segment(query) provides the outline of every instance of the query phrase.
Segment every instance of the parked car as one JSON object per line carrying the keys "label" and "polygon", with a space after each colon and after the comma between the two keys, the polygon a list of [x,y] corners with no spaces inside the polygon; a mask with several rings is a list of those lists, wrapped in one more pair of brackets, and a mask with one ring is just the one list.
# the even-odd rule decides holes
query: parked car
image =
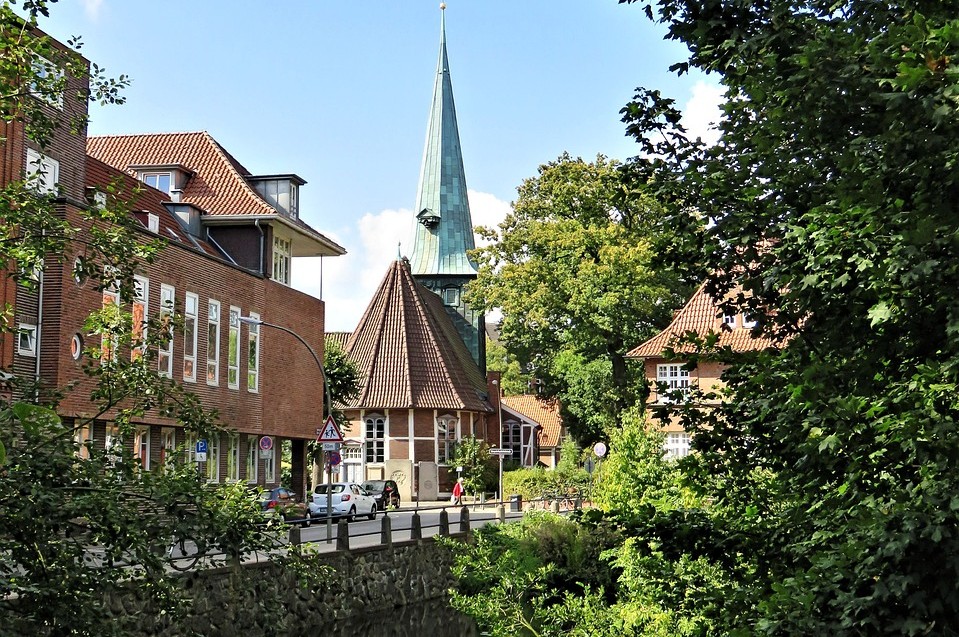
{"label": "parked car", "polygon": [[[332,512],[331,517],[346,517],[350,522],[358,515],[365,515],[371,520],[375,519],[377,511],[377,505],[376,500],[356,483],[339,482],[331,485]],[[320,484],[315,487],[309,507],[309,514],[314,518],[327,518],[327,484]]]}
{"label": "parked car", "polygon": [[284,487],[278,487],[268,490],[264,490],[260,492],[259,500],[264,514],[280,514],[285,521],[298,523],[305,527],[310,526],[311,520],[307,505],[297,500],[297,494],[291,490]]}
{"label": "parked car", "polygon": [[378,509],[382,511],[388,507],[399,508],[401,501],[397,484],[394,480],[371,480],[362,483],[361,488],[373,496],[377,503]]}

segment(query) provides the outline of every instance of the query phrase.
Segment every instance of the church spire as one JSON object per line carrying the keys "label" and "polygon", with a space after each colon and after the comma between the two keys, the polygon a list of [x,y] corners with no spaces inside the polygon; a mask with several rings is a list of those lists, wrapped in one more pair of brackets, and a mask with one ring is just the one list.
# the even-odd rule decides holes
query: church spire
{"label": "church spire", "polygon": [[445,4],[441,4],[441,28],[439,56],[415,208],[416,218],[414,242],[411,259],[411,267],[413,275],[444,275],[475,276],[477,269],[467,256],[467,250],[474,249],[473,230],[467,195],[467,190],[447,56],[445,29]]}

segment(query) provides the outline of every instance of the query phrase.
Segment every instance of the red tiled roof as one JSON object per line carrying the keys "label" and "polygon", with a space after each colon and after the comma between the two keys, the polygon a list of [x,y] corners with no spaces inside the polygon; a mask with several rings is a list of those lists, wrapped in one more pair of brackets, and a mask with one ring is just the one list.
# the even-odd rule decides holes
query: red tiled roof
{"label": "red tiled roof", "polygon": [[345,351],[347,343],[352,333],[350,332],[344,332],[326,332],[324,336],[326,342],[331,342],[336,344],[343,350]]}
{"label": "red tiled roof", "polygon": [[561,443],[563,431],[563,425],[560,413],[560,406],[557,400],[546,400],[536,395],[504,396],[502,400],[503,405],[541,426],[538,432],[538,440],[541,447],[558,447]]}
{"label": "red tiled roof", "polygon": [[106,193],[111,186],[117,187],[116,195],[129,203],[132,215],[136,217],[144,227],[148,229],[147,212],[156,215],[158,219],[158,236],[166,240],[181,244],[220,258],[224,256],[208,242],[189,236],[163,202],[169,202],[169,196],[90,156],[85,157],[85,185]]}
{"label": "red tiled roof", "polygon": [[486,388],[485,379],[460,338],[439,297],[415,281],[406,260],[393,262],[346,346],[347,353],[357,365],[362,376],[362,387],[358,398],[350,402],[348,408],[423,408],[461,410],[491,413],[493,409],[485,398]]}
{"label": "red tiled roof", "polygon": [[[128,174],[136,174],[132,167],[178,165],[194,173],[182,190],[180,201],[197,207],[207,215],[219,216],[232,215],[260,215],[281,216],[249,183],[250,172],[205,131],[193,132],[138,134],[87,137],[87,151],[90,155]],[[346,254],[344,249],[299,219],[282,216],[291,224],[316,237],[330,249],[332,254]]]}
{"label": "red tiled roof", "polygon": [[695,350],[691,344],[678,344],[678,339],[688,332],[692,331],[701,336],[713,333],[719,334],[717,347],[729,347],[734,351],[741,352],[762,350],[776,345],[772,340],[764,337],[753,337],[751,330],[742,327],[742,315],[737,317],[736,327],[731,329],[723,323],[721,313],[715,301],[706,291],[704,282],[697,290],[682,309],[676,315],[671,323],[666,329],[629,352],[627,358],[660,358],[667,347],[672,346],[678,353],[690,353]]}

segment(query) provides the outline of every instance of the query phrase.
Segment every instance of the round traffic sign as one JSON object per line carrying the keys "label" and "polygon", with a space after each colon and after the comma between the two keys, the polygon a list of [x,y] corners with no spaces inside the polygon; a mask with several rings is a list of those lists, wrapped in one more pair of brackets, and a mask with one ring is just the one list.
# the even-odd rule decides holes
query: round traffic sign
{"label": "round traffic sign", "polygon": [[331,467],[340,464],[341,460],[341,456],[339,452],[333,451],[328,453],[328,462]]}
{"label": "round traffic sign", "polygon": [[274,444],[273,438],[269,436],[262,436],[259,441],[259,448],[264,451],[268,451],[272,449]]}
{"label": "round traffic sign", "polygon": [[593,446],[593,451],[598,457],[602,458],[606,454],[607,450],[606,444],[602,442],[598,442]]}

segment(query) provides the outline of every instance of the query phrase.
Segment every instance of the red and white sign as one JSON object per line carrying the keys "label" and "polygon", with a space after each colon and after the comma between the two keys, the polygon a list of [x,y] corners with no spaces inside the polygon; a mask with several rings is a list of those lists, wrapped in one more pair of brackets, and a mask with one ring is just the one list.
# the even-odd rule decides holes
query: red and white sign
{"label": "red and white sign", "polygon": [[342,434],[331,414],[327,419],[322,429],[317,436],[316,442],[342,442],[343,438]]}

